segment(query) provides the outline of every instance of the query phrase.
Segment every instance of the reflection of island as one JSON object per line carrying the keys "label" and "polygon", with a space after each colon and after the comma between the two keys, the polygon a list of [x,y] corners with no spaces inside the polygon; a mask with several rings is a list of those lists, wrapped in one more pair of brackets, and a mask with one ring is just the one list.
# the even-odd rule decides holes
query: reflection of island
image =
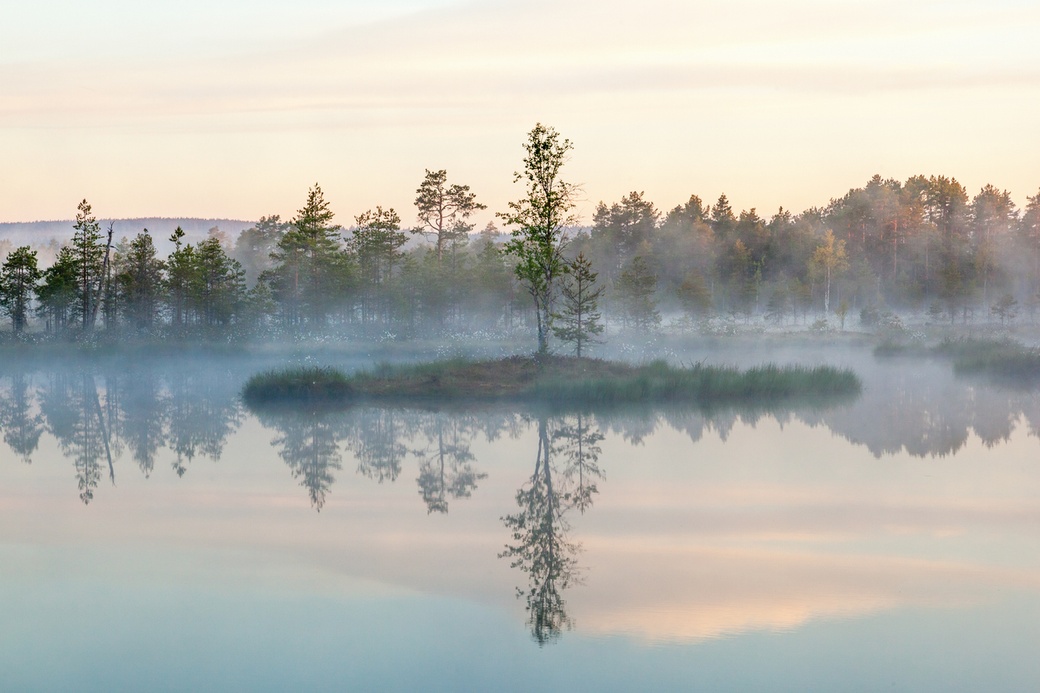
{"label": "reflection of island", "polygon": [[[90,503],[103,475],[115,481],[120,457],[126,453],[146,477],[154,473],[159,459],[169,454],[174,472],[182,476],[196,457],[219,460],[227,440],[244,419],[237,392],[251,367],[243,363],[238,372],[222,362],[184,360],[171,363],[69,364],[47,371],[19,371],[9,362],[0,378],[0,435],[17,459],[29,461],[47,432],[74,465],[81,500]],[[1021,420],[1031,435],[1040,437],[1040,395],[956,379],[945,364],[875,364],[864,367],[865,390],[859,401],[830,409],[794,408],[731,408],[707,411],[693,407],[625,408],[595,413],[598,426],[636,444],[665,424],[697,440],[711,430],[724,440],[737,422],[752,425],[764,417],[823,426],[879,456],[903,451],[916,456],[953,454],[975,433],[988,447],[1006,441]],[[310,415],[269,412],[260,416],[263,424],[277,432],[274,445],[317,509],[323,507],[347,453],[353,456],[358,474],[380,483],[395,483],[407,464],[415,464],[418,492],[429,513],[446,513],[451,502],[468,498],[485,477],[469,449],[478,434],[490,440],[504,434],[516,437],[526,425],[517,411],[442,412],[358,406],[343,412]],[[602,435],[588,416],[572,416],[550,421],[550,443],[558,456],[559,480],[567,482],[567,505],[583,512],[591,504],[600,474],[595,460]]]}

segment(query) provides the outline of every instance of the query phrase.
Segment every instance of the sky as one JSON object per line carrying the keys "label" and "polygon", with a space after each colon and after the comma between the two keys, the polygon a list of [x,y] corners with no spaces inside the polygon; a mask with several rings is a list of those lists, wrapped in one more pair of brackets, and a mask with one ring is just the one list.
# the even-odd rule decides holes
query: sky
{"label": "sky", "polygon": [[406,224],[413,220],[415,190],[427,169],[447,169],[450,182],[467,184],[488,207],[480,225],[523,194],[511,176],[522,164],[524,136],[538,121],[554,127],[575,145],[563,177],[583,188],[577,211],[588,221],[598,201],[612,202],[639,190],[664,211],[697,194],[709,203],[725,192],[736,209],[756,208],[766,218],[782,206],[797,212],[861,186],[874,174],[901,179],[917,174],[955,176],[973,196],[986,182],[1008,190],[1020,206],[1040,189],[1040,40],[1040,4],[1021,0],[706,0],[702,2],[585,0],[161,0],[42,0],[5,5],[0,54],[0,222],[73,218],[79,200],[87,198],[100,218],[159,216],[255,219],[275,213],[289,219],[303,205],[309,186],[320,184],[341,225],[375,205],[397,208]]}

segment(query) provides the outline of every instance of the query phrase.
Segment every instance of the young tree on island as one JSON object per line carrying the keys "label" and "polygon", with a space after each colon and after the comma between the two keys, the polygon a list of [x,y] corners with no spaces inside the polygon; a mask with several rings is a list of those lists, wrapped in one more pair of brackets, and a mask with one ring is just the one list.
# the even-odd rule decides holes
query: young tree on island
{"label": "young tree on island", "polygon": [[559,173],[572,147],[570,140],[561,138],[555,129],[538,123],[529,133],[525,144],[524,173],[514,173],[514,182],[526,181],[527,195],[521,200],[509,203],[509,211],[498,215],[508,225],[513,226],[512,237],[505,245],[505,250],[516,258],[515,276],[525,285],[535,304],[539,355],[547,354],[557,279],[567,270],[563,257],[564,227],[576,221],[570,213],[574,206],[575,186],[562,180]]}
{"label": "young tree on island", "polygon": [[426,170],[426,176],[416,192],[415,206],[417,207],[420,225],[411,232],[420,233],[432,239],[435,245],[438,264],[442,260],[444,247],[451,242],[465,237],[472,227],[466,221],[476,211],[486,209],[486,205],[476,202],[474,193],[470,192],[470,187],[457,184],[448,186],[446,170],[435,171]]}
{"label": "young tree on island", "polygon": [[27,246],[22,246],[10,253],[0,269],[0,306],[11,317],[14,333],[22,332],[27,322],[28,307],[42,274],[37,265],[37,254]]}
{"label": "young tree on island", "polygon": [[602,334],[604,329],[600,320],[602,315],[598,310],[598,300],[603,291],[603,287],[595,287],[597,273],[592,271],[590,262],[580,253],[569,265],[569,275],[561,287],[562,309],[553,316],[556,321],[552,328],[554,335],[560,340],[574,345],[575,355],[580,359],[583,354],[583,348],[596,341],[595,336]]}

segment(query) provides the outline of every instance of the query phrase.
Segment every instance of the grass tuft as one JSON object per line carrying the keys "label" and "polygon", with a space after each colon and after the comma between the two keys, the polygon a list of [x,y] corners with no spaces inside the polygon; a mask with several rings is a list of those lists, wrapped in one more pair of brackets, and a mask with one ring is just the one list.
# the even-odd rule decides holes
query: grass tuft
{"label": "grass tuft", "polygon": [[351,395],[352,390],[348,377],[340,371],[329,367],[300,367],[266,371],[250,377],[243,390],[243,398],[247,404],[254,406],[287,402],[330,403],[344,400]]}

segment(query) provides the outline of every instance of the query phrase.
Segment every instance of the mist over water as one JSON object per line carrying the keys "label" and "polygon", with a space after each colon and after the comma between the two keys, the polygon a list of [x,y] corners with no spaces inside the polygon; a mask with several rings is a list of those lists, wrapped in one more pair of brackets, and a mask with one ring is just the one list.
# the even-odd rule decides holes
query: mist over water
{"label": "mist over water", "polygon": [[[317,686],[414,686],[437,652],[435,688],[481,687],[493,674],[480,660],[506,657],[514,668],[505,689],[528,686],[538,668],[566,658],[571,674],[613,689],[641,681],[666,688],[708,670],[735,689],[787,675],[809,686],[826,685],[854,665],[866,690],[894,678],[937,690],[986,679],[1025,689],[1038,679],[1025,643],[1034,642],[1040,574],[1035,557],[1039,396],[957,376],[945,360],[875,359],[869,347],[819,346],[789,357],[853,366],[865,382],[859,399],[829,407],[691,409],[653,406],[557,413],[527,407],[294,409],[251,413],[238,398],[247,376],[281,355],[7,361],[0,375],[2,511],[7,572],[0,611],[31,629],[5,638],[5,671],[59,690],[86,657],[100,667],[90,680],[113,685],[144,685],[160,671],[179,689],[217,675],[198,647],[220,648],[227,655],[223,676],[235,686],[273,689],[303,677]],[[32,649],[80,640],[91,621],[107,635],[42,678],[27,668]],[[962,633],[942,646],[960,657],[936,666],[877,665],[867,640],[886,653],[928,658],[935,632]],[[785,354],[748,345],[720,352],[701,342],[682,351],[684,357],[729,362],[788,361]],[[367,359],[326,351],[325,362],[352,370]],[[148,670],[113,659],[131,641]],[[398,655],[419,665],[393,668],[380,653],[393,640]],[[805,656],[819,663],[810,670],[790,668]],[[176,656],[196,663],[186,671],[175,664]],[[441,651],[446,636],[458,646]]]}

